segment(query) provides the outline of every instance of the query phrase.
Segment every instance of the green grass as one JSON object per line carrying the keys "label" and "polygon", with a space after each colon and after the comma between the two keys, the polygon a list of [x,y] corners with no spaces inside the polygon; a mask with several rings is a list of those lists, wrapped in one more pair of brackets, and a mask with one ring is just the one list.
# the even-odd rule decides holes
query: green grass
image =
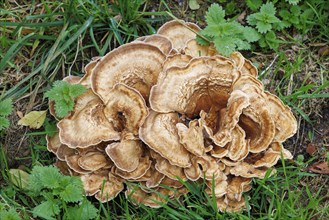
{"label": "green grass", "polygon": [[[82,75],[82,67],[90,61],[92,57],[105,55],[108,51],[141,36],[155,33],[157,27],[172,17],[182,13],[183,9],[176,4],[171,10],[169,1],[158,1],[154,7],[154,1],[137,1],[119,0],[111,6],[107,1],[67,0],[62,2],[56,1],[27,1],[18,7],[12,1],[0,0],[0,101],[7,98],[13,99],[14,103],[38,109],[47,107],[43,95],[50,87],[54,81],[69,75]],[[253,189],[244,195],[249,199],[250,210],[234,214],[218,212],[213,200],[203,192],[205,184],[186,183],[186,187],[192,192],[178,200],[171,201],[161,209],[152,209],[145,206],[135,206],[121,194],[115,200],[102,204],[91,198],[98,210],[98,219],[271,219],[325,219],[329,214],[325,185],[308,186],[308,179],[326,178],[318,175],[305,172],[305,168],[320,157],[316,155],[308,161],[292,161],[280,164],[277,168],[277,175],[260,180],[254,180]],[[312,128],[308,140],[313,141],[315,121],[313,103],[323,103],[329,98],[328,57],[317,57],[316,48],[308,46],[313,43],[329,43],[328,12],[325,1],[304,1],[304,5],[309,7],[315,15],[313,21],[307,21],[302,29],[278,32],[283,47],[276,51],[255,47],[250,55],[256,57],[255,61],[261,60],[262,56],[254,56],[261,53],[273,53],[271,58],[263,60],[260,79],[265,83],[266,89],[276,94],[291,107],[298,118]],[[40,198],[31,196],[26,190],[19,189],[8,178],[9,165],[6,153],[7,146],[0,142],[0,185],[0,213],[10,215],[18,213],[20,217],[27,219],[32,215],[32,209],[41,202]],[[34,165],[51,165],[55,158],[46,150],[45,134],[53,131],[48,127],[45,132],[41,130],[19,134],[19,138],[24,138],[31,153],[27,156],[14,158],[19,165],[28,162],[24,168],[29,172]],[[290,59],[285,52],[295,45],[299,49],[293,51],[294,57]],[[6,139],[6,130],[0,134],[0,141]],[[230,9],[230,15],[237,17],[236,11]],[[228,4],[225,0],[219,2],[224,2],[223,7]],[[275,61],[269,66],[275,56]]]}

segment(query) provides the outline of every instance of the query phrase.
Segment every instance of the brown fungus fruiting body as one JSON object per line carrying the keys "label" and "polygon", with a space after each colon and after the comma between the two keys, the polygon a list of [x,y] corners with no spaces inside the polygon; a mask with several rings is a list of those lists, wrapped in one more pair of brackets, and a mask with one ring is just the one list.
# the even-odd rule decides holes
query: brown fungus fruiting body
{"label": "brown fungus fruiting body", "polygon": [[55,154],[59,160],[55,164],[64,174],[80,176],[87,196],[93,196],[102,202],[111,200],[124,190],[126,197],[136,204],[142,204],[156,208],[170,199],[177,198],[189,192],[180,181],[206,182],[205,192],[215,197],[219,211],[235,212],[246,208],[245,198],[242,194],[252,188],[252,178],[263,178],[268,174],[275,174],[273,167],[281,157],[291,159],[291,153],[283,147],[282,142],[296,133],[297,127],[296,119],[288,107],[276,96],[265,91],[262,84],[257,78],[258,71],[252,63],[237,52],[232,53],[230,57],[221,56],[212,46],[199,46],[195,40],[196,34],[200,29],[197,25],[180,21],[170,21],[162,26],[156,34],[139,38],[112,51],[103,57],[98,57],[85,66],[85,75],[81,78],[72,77],[64,79],[70,83],[79,83],[89,89],[76,99],[74,109],[69,115],[58,122],[58,134],[47,138],[47,149]]}

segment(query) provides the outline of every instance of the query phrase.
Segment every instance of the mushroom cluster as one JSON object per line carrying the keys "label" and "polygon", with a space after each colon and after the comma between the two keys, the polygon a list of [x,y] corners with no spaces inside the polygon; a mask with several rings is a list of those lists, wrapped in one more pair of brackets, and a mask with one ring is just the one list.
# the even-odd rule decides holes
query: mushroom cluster
{"label": "mushroom cluster", "polygon": [[82,78],[70,77],[63,80],[84,85],[88,90],[76,99],[74,110],[69,115],[58,122],[59,133],[52,137],[47,137],[48,150],[56,154],[58,160],[56,164],[64,174],[80,176],[87,195],[94,196],[102,202],[110,201],[123,190],[133,203],[156,207],[167,201],[160,193],[168,198],[176,198],[188,192],[180,180],[207,182],[205,192],[211,196],[215,195],[219,210],[233,212],[243,209],[246,205],[242,194],[251,189],[251,178],[264,178],[267,172],[274,174],[273,167],[281,157],[292,158],[291,153],[282,147],[282,143],[296,132],[297,124],[291,110],[274,95],[265,91],[263,85],[257,78],[257,70],[253,64],[238,52],[232,53],[230,57],[221,56],[212,46],[200,46],[196,41],[196,34],[200,29],[196,24],[179,21],[170,21],[163,25],[156,34],[139,38],[133,42],[123,45],[100,58],[95,59],[85,67],[85,74]]}

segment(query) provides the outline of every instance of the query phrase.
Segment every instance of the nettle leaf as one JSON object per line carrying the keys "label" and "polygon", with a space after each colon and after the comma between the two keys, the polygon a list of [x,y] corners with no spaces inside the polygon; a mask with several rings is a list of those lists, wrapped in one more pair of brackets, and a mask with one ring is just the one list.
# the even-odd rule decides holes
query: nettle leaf
{"label": "nettle leaf", "polygon": [[84,93],[87,89],[83,86],[79,84],[69,84],[68,82],[62,81],[55,81],[53,85],[52,89],[51,89],[45,93],[45,97],[50,98],[48,99],[55,102],[55,112],[58,117],[62,118],[66,116],[69,112],[73,110],[74,106],[74,99]]}
{"label": "nettle leaf", "polygon": [[215,25],[219,23],[225,22],[225,18],[224,20],[225,15],[225,11],[222,7],[215,3],[216,4],[212,4],[208,9],[208,11],[205,16],[207,24],[210,25],[214,24]]}
{"label": "nettle leaf", "polygon": [[0,102],[0,116],[7,116],[11,114],[13,109],[13,107],[12,100],[10,99],[6,99]]}
{"label": "nettle leaf", "polygon": [[9,127],[10,125],[10,124],[9,120],[2,116],[0,116],[0,131],[4,129]]}
{"label": "nettle leaf", "polygon": [[40,217],[49,220],[55,220],[54,216],[59,214],[60,213],[60,209],[58,204],[50,200],[48,200],[35,207],[32,211],[34,217]]}
{"label": "nettle leaf", "polygon": [[74,101],[71,101],[67,102],[64,100],[57,100],[59,101],[55,102],[55,111],[56,115],[60,118],[62,118],[68,115],[70,111],[71,112],[74,108],[74,103],[75,105]]}
{"label": "nettle leaf", "polygon": [[271,24],[260,21],[258,21],[256,25],[257,30],[261,33],[265,33],[271,30],[272,29],[272,25]]}
{"label": "nettle leaf", "polygon": [[53,83],[53,87],[49,91],[45,92],[44,96],[48,98],[53,101],[63,100],[63,93],[69,85],[70,84],[64,81],[56,81]]}
{"label": "nettle leaf", "polygon": [[266,41],[270,48],[275,50],[278,49],[279,45],[279,42],[277,38],[275,33],[273,31],[269,31],[271,32],[268,32],[265,36]]}
{"label": "nettle leaf", "polygon": [[84,93],[87,89],[82,85],[78,84],[74,85],[70,85],[69,88],[69,93],[70,97],[76,98],[77,97]]}
{"label": "nettle leaf", "polygon": [[273,3],[272,2],[268,2],[268,3],[262,5],[260,11],[260,13],[270,15],[275,15],[276,11],[276,9]]}
{"label": "nettle leaf", "polygon": [[259,40],[260,39],[260,35],[259,34],[254,28],[250,27],[244,27],[243,30],[243,35],[245,39],[249,42],[255,42]]}
{"label": "nettle leaf", "polygon": [[65,219],[77,219],[84,220],[95,219],[97,216],[98,211],[91,202],[85,199],[84,199],[81,205],[77,205],[73,207],[69,207],[66,213]]}
{"label": "nettle leaf", "polygon": [[286,2],[290,3],[288,4],[296,5],[301,1],[299,0],[286,0]]}
{"label": "nettle leaf", "polygon": [[259,9],[262,4],[262,0],[247,0],[246,2],[248,7],[253,11],[255,11]]}
{"label": "nettle leaf", "polygon": [[291,7],[290,10],[294,16],[299,16],[301,13],[301,8],[299,6],[295,5]]}
{"label": "nettle leaf", "polygon": [[28,188],[34,193],[39,195],[40,193],[44,188],[43,184],[40,179],[41,177],[41,172],[40,172],[42,168],[41,166],[34,166],[31,172],[29,177],[29,181]]}
{"label": "nettle leaf", "polygon": [[197,35],[196,39],[197,43],[203,46],[208,46],[210,42],[210,40],[206,40],[205,38],[212,38],[209,36],[201,34],[203,35],[202,37],[198,35]]}
{"label": "nettle leaf", "polygon": [[53,189],[54,188],[60,187],[60,186],[59,182],[62,176],[58,169],[52,166],[48,166],[46,167],[42,167],[41,171],[41,175],[40,180],[45,188]]}
{"label": "nettle leaf", "polygon": [[3,220],[21,220],[21,218],[14,208],[10,208],[8,211],[4,210],[1,210],[0,208],[0,219]]}
{"label": "nettle leaf", "polygon": [[233,38],[227,37],[219,37],[214,40],[214,44],[217,50],[225,56],[229,56],[233,51],[235,51],[236,46]]}
{"label": "nettle leaf", "polygon": [[256,25],[258,20],[257,19],[257,14],[252,14],[247,17],[247,21],[249,25]]}
{"label": "nettle leaf", "polygon": [[83,198],[83,189],[82,187],[78,187],[74,185],[67,185],[64,189],[60,194],[60,197],[66,202],[78,202],[82,200]]}
{"label": "nettle leaf", "polygon": [[35,166],[32,170],[30,175],[29,182],[29,187],[32,191],[41,193],[40,192],[45,188],[47,188],[52,189],[60,186],[59,182],[62,177],[62,175],[60,174],[58,169],[52,166],[45,167],[39,166]]}

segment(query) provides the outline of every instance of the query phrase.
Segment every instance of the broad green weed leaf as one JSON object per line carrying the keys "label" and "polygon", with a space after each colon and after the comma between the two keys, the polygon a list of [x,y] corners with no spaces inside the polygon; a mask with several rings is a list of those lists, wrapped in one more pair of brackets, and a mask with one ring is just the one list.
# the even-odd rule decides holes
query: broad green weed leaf
{"label": "broad green weed leaf", "polygon": [[86,220],[93,219],[97,217],[98,210],[96,209],[92,203],[85,199],[84,199],[81,205],[79,206],[69,207],[68,210],[67,214],[66,219],[70,219],[77,218],[80,220]]}
{"label": "broad green weed leaf", "polygon": [[221,23],[225,21],[224,16],[225,18],[225,10],[223,10],[223,8],[217,4],[213,4],[208,8],[208,12],[207,12],[205,17],[208,25],[215,25],[219,23]]}
{"label": "broad green weed leaf", "polygon": [[43,111],[32,111],[27,114],[21,119],[18,121],[18,125],[28,126],[28,127],[36,129],[40,128],[43,124],[45,120],[46,116],[47,110]]}
{"label": "broad green weed leaf", "polygon": [[259,40],[260,38],[259,34],[258,33],[254,28],[248,27],[244,27],[243,30],[243,34],[245,38],[248,42],[255,42]]}
{"label": "broad green weed leaf", "polygon": [[10,125],[10,124],[9,120],[4,117],[0,116],[0,131],[4,129],[9,127]]}
{"label": "broad green weed leaf", "polygon": [[200,8],[200,6],[198,2],[196,1],[198,0],[189,0],[189,8],[192,10],[196,10]]}
{"label": "broad green weed leaf", "polygon": [[40,173],[41,173],[40,178],[40,180],[44,187],[47,188],[54,189],[52,188],[60,187],[60,185],[59,183],[62,176],[57,168],[56,168],[52,166],[47,166],[49,167],[43,167],[43,168]]}
{"label": "broad green weed leaf", "polygon": [[10,169],[9,172],[9,178],[12,183],[16,186],[23,189],[27,189],[29,180],[29,174],[26,172],[22,170],[18,169]]}
{"label": "broad green weed leaf", "polygon": [[0,102],[0,116],[6,116],[10,115],[13,109],[12,102],[12,100],[10,99],[6,99]]}
{"label": "broad green weed leaf", "polygon": [[75,185],[67,185],[64,189],[60,194],[60,197],[66,202],[78,202],[82,200],[83,198],[83,188]]}
{"label": "broad green weed leaf", "polygon": [[54,216],[59,214],[60,213],[60,209],[58,205],[59,204],[57,204],[50,200],[48,200],[35,207],[32,211],[34,217],[41,217],[48,220],[56,220],[54,217]]}
{"label": "broad green weed leaf", "polygon": [[9,209],[8,211],[2,210],[0,208],[0,219],[3,220],[21,220],[21,218],[14,208]]}

